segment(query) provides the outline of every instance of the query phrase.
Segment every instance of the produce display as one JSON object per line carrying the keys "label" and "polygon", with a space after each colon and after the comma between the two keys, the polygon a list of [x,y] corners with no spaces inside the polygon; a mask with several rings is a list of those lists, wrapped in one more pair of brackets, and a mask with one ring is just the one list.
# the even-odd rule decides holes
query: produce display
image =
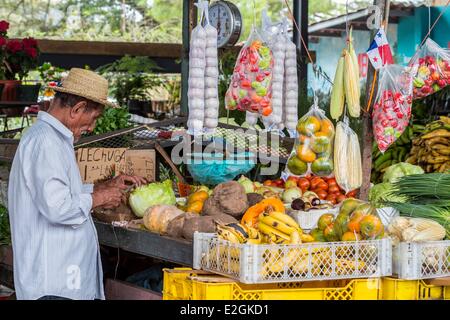
{"label": "produce display", "polygon": [[450,85],[450,51],[446,49],[441,48],[437,43],[430,39],[428,39],[411,60],[409,66],[414,72],[415,76],[413,82],[414,88],[413,93],[414,99],[419,99],[425,97],[441,90],[448,85]]}
{"label": "produce display", "polygon": [[442,116],[440,119],[427,125],[423,134],[415,139],[413,141],[413,146],[410,153],[410,157],[406,161],[412,164],[421,166],[427,173],[438,172],[442,173],[450,170],[450,118]]}
{"label": "produce display", "polygon": [[357,189],[362,185],[362,165],[361,154],[358,136],[356,134],[350,127],[348,123],[348,118],[345,116],[343,121],[338,122],[336,129],[336,133],[334,151],[334,170],[336,181],[340,187],[344,189],[347,192]]}
{"label": "produce display", "polygon": [[387,65],[382,69],[382,73],[375,102],[373,113],[373,128],[375,138],[378,144],[379,150],[383,153],[403,134],[409,123],[411,115],[412,95],[412,77],[403,67],[396,65]]}
{"label": "produce display", "polygon": [[286,172],[288,176],[292,175],[297,176],[304,176],[312,174],[323,177],[328,177],[332,175],[333,171],[333,145],[335,132],[333,123],[326,117],[324,112],[315,104],[311,108],[308,113],[303,116],[298,122],[297,127],[298,136],[292,153],[287,163]]}
{"label": "produce display", "polygon": [[269,116],[272,112],[272,71],[274,64],[272,52],[253,28],[248,40],[240,52],[235,66],[230,85],[225,97],[226,109],[233,110],[247,111],[255,113],[259,113],[264,116]]}
{"label": "produce display", "polygon": [[358,60],[353,45],[352,29],[349,35],[347,48],[343,49],[341,57],[339,58],[331,95],[330,110],[332,118],[336,120],[343,116],[345,103],[347,103],[348,111],[351,117],[359,118],[361,110],[360,99],[361,94],[360,89],[360,74]]}
{"label": "produce display", "polygon": [[392,188],[391,193],[402,199],[396,201],[389,199],[384,202],[384,206],[396,208],[402,216],[416,218],[421,218],[430,219],[438,223],[446,229],[446,237],[450,239],[450,174],[446,173],[431,173],[429,174],[420,174],[404,176],[392,183]]}

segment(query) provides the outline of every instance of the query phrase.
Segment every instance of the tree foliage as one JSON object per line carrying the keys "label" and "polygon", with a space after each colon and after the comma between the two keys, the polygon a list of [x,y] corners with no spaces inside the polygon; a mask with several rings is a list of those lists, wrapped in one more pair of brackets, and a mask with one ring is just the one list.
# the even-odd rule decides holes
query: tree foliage
{"label": "tree foliage", "polygon": [[[1,0],[0,13],[0,19],[8,19],[11,23],[11,37],[33,36],[38,38],[57,39],[109,41],[152,42],[169,43],[181,43],[182,35],[182,6],[183,0]],[[284,1],[276,0],[233,0],[242,13],[244,22],[244,29],[240,40],[244,42],[248,35],[255,16],[257,26],[261,24],[261,11],[266,8],[270,17],[275,21],[281,18],[280,12],[284,7],[284,15],[286,11]],[[329,12],[338,7],[334,0],[310,0],[310,16],[320,12]],[[288,1],[292,9],[292,0]]]}

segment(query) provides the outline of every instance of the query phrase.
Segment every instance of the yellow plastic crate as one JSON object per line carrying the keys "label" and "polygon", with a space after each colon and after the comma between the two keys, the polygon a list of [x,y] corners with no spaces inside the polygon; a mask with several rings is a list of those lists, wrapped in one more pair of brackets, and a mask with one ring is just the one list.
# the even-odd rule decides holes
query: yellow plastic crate
{"label": "yellow plastic crate", "polygon": [[387,277],[382,279],[381,294],[381,299],[386,300],[450,300],[450,286],[440,286],[430,285],[422,280],[405,280]]}
{"label": "yellow plastic crate", "polygon": [[164,269],[163,299],[166,300],[379,300],[381,280],[377,278],[366,279],[300,282],[264,284],[248,285],[237,282],[231,279],[202,271],[194,270],[187,268],[179,268],[175,269]]}

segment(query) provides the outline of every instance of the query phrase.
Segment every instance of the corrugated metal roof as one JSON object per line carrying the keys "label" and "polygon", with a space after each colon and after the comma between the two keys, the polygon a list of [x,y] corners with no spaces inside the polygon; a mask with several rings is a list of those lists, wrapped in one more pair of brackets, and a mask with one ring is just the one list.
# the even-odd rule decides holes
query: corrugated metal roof
{"label": "corrugated metal roof", "polygon": [[[432,6],[445,5],[446,1],[436,0],[391,0],[391,7],[403,8],[407,8],[425,6]],[[345,4],[340,4],[336,9],[331,11],[327,13],[319,13],[312,15],[310,15],[309,20],[310,25],[336,18],[346,15],[346,9]],[[373,4],[372,0],[367,1],[349,2],[349,8],[348,12],[349,14],[357,12],[365,9]]]}

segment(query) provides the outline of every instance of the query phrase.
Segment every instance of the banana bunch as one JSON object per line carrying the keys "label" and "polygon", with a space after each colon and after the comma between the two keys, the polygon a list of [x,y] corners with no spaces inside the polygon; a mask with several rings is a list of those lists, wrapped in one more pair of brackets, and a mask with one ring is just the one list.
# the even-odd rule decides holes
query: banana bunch
{"label": "banana bunch", "polygon": [[288,215],[284,213],[278,212],[271,212],[262,214],[259,218],[258,226],[258,230],[262,233],[263,237],[263,242],[271,244],[299,244],[303,242],[311,242],[309,235],[303,234],[303,231],[295,220]]}
{"label": "banana bunch", "polygon": [[401,162],[405,162],[408,158],[412,145],[412,141],[416,135],[419,135],[423,133],[426,127],[419,125],[414,125],[408,127],[405,131],[400,137],[384,154],[380,152],[378,146],[376,142],[374,142],[372,151],[373,167],[372,171],[371,180],[373,183],[377,183],[381,182],[383,175],[387,168],[393,165]]}
{"label": "banana bunch", "polygon": [[220,239],[228,241],[232,243],[241,244],[246,244],[244,243],[253,244],[258,244],[262,243],[262,235],[257,229],[243,225],[235,223],[229,224],[218,224],[216,227],[219,240]]}
{"label": "banana bunch", "polygon": [[406,162],[420,166],[428,173],[436,172],[443,173],[450,170],[450,118],[442,116],[439,120],[433,122],[427,125],[422,135],[413,140],[413,146],[411,150],[410,155]]}

